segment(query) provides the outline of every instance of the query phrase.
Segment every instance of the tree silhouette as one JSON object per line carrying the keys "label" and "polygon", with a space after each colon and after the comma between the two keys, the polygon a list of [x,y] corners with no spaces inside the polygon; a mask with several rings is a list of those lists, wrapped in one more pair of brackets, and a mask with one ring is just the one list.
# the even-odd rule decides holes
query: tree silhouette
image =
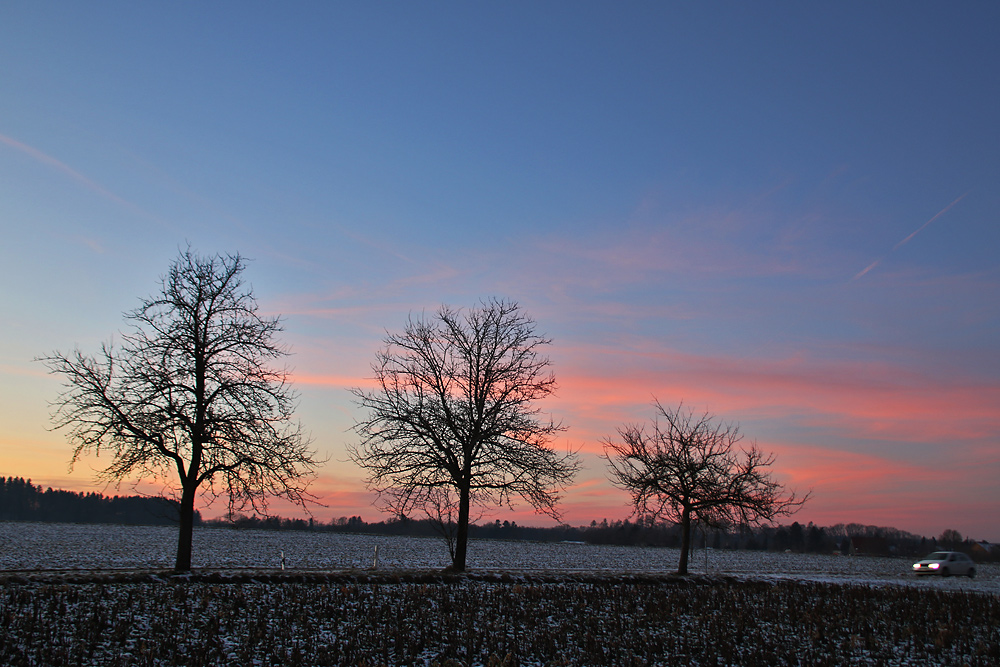
{"label": "tree silhouette", "polygon": [[67,429],[75,447],[72,464],[86,453],[110,450],[114,459],[98,476],[108,482],[151,478],[179,487],[179,534],[175,568],[180,571],[190,570],[195,500],[200,490],[215,498],[225,494],[231,512],[249,507],[266,514],[268,496],[282,496],[303,506],[309,498],[302,480],[317,465],[298,424],[291,422],[295,399],[285,371],[267,366],[287,352],[273,340],[281,329],[278,318],[261,317],[251,289],[243,285],[244,260],[238,255],[198,257],[189,248],[173,262],[158,294],[142,301],[140,306],[124,315],[132,330],[121,335],[121,347],[105,344],[97,358],[76,350],[71,356],[58,352],[41,359],[53,373],[64,376],[64,391],[54,403],[54,427]]}
{"label": "tree silhouette", "polygon": [[945,529],[938,539],[940,543],[951,549],[955,549],[962,543],[963,538],[960,532],[954,529]]}
{"label": "tree silhouette", "polygon": [[418,508],[438,523],[449,543],[453,570],[465,570],[471,508],[511,503],[516,495],[530,503],[538,512],[557,517],[558,491],[566,487],[579,466],[574,453],[559,455],[548,446],[563,426],[540,418],[534,402],[552,394],[557,384],[540,349],[551,342],[535,333],[535,324],[513,302],[491,299],[465,312],[443,305],[431,319],[409,319],[402,335],[389,335],[373,367],[377,388],[371,391],[353,390],[359,405],[367,410],[367,417],[354,426],[362,442],[351,450],[353,460],[368,472],[368,486],[379,492],[384,510],[403,516]]}
{"label": "tree silhouette", "polygon": [[773,464],[774,455],[765,455],[753,445],[746,449],[737,447],[742,439],[738,426],[717,422],[709,413],[697,416],[681,407],[669,410],[654,400],[656,411],[650,433],[641,425],[628,425],[618,429],[621,442],[609,438],[604,441],[604,457],[609,463],[611,482],[630,492],[635,510],[638,515],[671,520],[681,525],[681,550],[678,574],[687,574],[692,519],[710,526],[759,524],[795,512],[809,497],[797,499],[794,493],[783,497],[784,488],[770,477],[767,469]]}

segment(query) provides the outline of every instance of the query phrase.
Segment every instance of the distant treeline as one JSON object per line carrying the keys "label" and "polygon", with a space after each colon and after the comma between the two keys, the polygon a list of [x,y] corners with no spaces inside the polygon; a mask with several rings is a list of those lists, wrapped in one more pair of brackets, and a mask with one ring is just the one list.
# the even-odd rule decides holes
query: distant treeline
{"label": "distant treeline", "polygon": [[[920,556],[938,549],[951,549],[968,552],[982,561],[990,557],[976,551],[976,544],[953,533],[957,540],[947,543],[935,538],[926,538],[893,528],[854,524],[840,524],[830,527],[820,527],[811,523],[804,525],[795,522],[788,526],[769,526],[736,530],[696,528],[694,548],[782,551],[809,553]],[[678,525],[664,522],[619,520],[611,522],[605,520],[585,526],[560,525],[551,527],[519,526],[516,522],[498,521],[470,525],[471,538],[561,542],[565,541],[595,544],[680,548],[680,529]],[[437,536],[440,528],[428,519],[397,518],[373,523],[365,522],[360,516],[342,517],[324,523],[312,520],[237,515],[232,519],[208,519],[204,524],[242,529],[302,530],[386,535]]]}
{"label": "distant treeline", "polygon": [[[856,524],[838,524],[828,528],[795,522],[787,526],[770,526],[732,530],[695,527],[693,548],[780,551],[879,555],[918,556],[940,549],[965,551],[978,560],[998,560],[1000,553],[986,549],[952,531],[947,531],[939,538],[927,538],[893,528]],[[29,479],[0,477],[0,520],[81,523],[112,523],[146,525],[171,525],[177,523],[177,502],[167,498],[135,496],[107,496],[97,493],[81,493],[34,486]],[[498,520],[470,525],[470,536],[475,539],[497,539],[679,548],[680,528],[675,524],[644,519],[609,521],[605,519],[586,526],[559,525],[550,527],[519,526],[516,522]],[[436,537],[441,527],[428,519],[396,518],[370,523],[357,516],[335,518],[326,523],[312,519],[248,516],[204,520],[196,513],[195,524],[241,529],[298,530],[368,534]]]}
{"label": "distant treeline", "polygon": [[[105,496],[99,493],[79,493],[33,485],[30,479],[0,477],[0,520],[78,523],[105,523],[147,525],[172,525],[178,523],[177,501],[161,497],[127,496]],[[201,523],[201,515],[196,512],[195,525]]]}

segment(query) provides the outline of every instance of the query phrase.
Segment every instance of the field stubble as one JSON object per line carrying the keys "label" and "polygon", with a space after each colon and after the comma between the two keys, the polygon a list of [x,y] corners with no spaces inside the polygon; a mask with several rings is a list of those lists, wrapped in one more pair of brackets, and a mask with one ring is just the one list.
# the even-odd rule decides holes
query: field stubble
{"label": "field stubble", "polygon": [[[984,568],[976,579],[919,580],[906,572],[907,560],[723,552],[709,552],[707,573],[684,579],[662,575],[676,566],[676,550],[476,541],[471,550],[471,576],[445,577],[436,572],[447,563],[440,541],[317,533],[199,530],[195,540],[196,576],[175,578],[164,574],[89,574],[110,568],[148,570],[169,567],[175,535],[169,528],[0,524],[0,568],[8,570],[0,597],[0,664],[13,665],[432,665],[642,665],[665,664],[732,665],[1000,665],[1000,603],[995,566]],[[379,545],[381,569],[369,572],[375,545]],[[62,575],[27,575],[31,570],[63,570]],[[289,570],[279,571],[282,550]],[[702,553],[693,564],[705,570]]]}

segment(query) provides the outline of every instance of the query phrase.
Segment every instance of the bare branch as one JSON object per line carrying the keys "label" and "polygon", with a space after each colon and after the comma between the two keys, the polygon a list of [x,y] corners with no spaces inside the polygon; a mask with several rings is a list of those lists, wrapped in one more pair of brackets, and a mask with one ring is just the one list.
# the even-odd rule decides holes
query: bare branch
{"label": "bare branch", "polygon": [[681,406],[668,410],[655,400],[656,411],[650,433],[641,425],[626,425],[618,430],[619,440],[609,438],[604,441],[604,457],[608,462],[610,479],[617,486],[629,492],[637,514],[665,518],[680,524],[682,531],[682,549],[679,573],[686,574],[692,518],[711,526],[758,524],[796,512],[809,497],[797,498],[794,492],[786,496],[782,485],[772,479],[769,470],[774,461],[773,455],[763,453],[754,445],[744,449],[740,445],[742,438],[738,426],[717,421],[708,412],[699,416]]}
{"label": "bare branch", "polygon": [[174,477],[181,491],[181,531],[178,548],[177,569],[190,569],[190,531],[196,494],[201,491],[212,497],[227,495],[230,511],[247,507],[266,513],[268,496],[282,496],[303,506],[312,499],[306,489],[317,462],[299,426],[291,422],[297,397],[287,381],[287,372],[267,365],[287,353],[273,338],[281,331],[279,319],[260,316],[251,290],[241,282],[245,263],[239,255],[200,257],[187,248],[172,265],[158,293],[124,316],[131,327],[118,348],[105,344],[99,358],[57,353],[41,359],[52,373],[64,376],[64,390],[54,403],[53,427],[66,429],[75,446],[73,462],[88,452],[111,451],[112,461],[99,475],[107,481],[149,477],[164,481]]}
{"label": "bare branch", "polygon": [[539,350],[551,341],[535,333],[535,325],[514,302],[491,299],[466,312],[443,305],[432,319],[409,319],[402,334],[388,334],[373,366],[377,390],[352,390],[358,403],[368,414],[354,426],[362,441],[350,450],[353,460],[368,471],[368,486],[393,500],[387,505],[397,512],[421,507],[433,514],[449,507],[452,490],[457,497],[454,568],[464,570],[470,506],[508,505],[520,497],[541,513],[556,517],[559,492],[568,486],[580,464],[572,451],[560,456],[549,445],[564,426],[550,419],[542,419],[534,402],[552,394],[557,386],[548,361]]}

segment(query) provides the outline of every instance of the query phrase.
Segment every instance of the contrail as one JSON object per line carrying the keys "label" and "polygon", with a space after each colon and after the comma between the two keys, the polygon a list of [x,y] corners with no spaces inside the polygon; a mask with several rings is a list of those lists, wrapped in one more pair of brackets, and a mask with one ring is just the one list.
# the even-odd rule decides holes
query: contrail
{"label": "contrail", "polygon": [[71,167],[39,150],[5,135],[0,134],[0,142],[5,144],[26,154],[42,164],[55,168],[95,192],[120,203],[127,204],[128,203]]}
{"label": "contrail", "polygon": [[31,146],[5,135],[0,134],[0,143],[25,153],[36,161],[53,168],[63,173],[92,191],[144,217],[159,221],[155,217],[128,200],[124,199],[95,182],[61,161]]}
{"label": "contrail", "polygon": [[908,242],[925,228],[967,196],[971,191],[960,196],[926,222],[920,227],[893,247],[893,251],[894,251]]}
{"label": "contrail", "polygon": [[852,281],[858,279],[876,267],[881,261],[881,258],[874,261],[864,269],[855,275],[852,279]]}
{"label": "contrail", "polygon": [[864,269],[856,274],[851,280],[857,280],[869,272],[877,266],[890,254],[913,239],[920,232],[970,194],[971,190],[961,195],[927,221],[917,229],[895,245],[886,255],[875,260]]}

